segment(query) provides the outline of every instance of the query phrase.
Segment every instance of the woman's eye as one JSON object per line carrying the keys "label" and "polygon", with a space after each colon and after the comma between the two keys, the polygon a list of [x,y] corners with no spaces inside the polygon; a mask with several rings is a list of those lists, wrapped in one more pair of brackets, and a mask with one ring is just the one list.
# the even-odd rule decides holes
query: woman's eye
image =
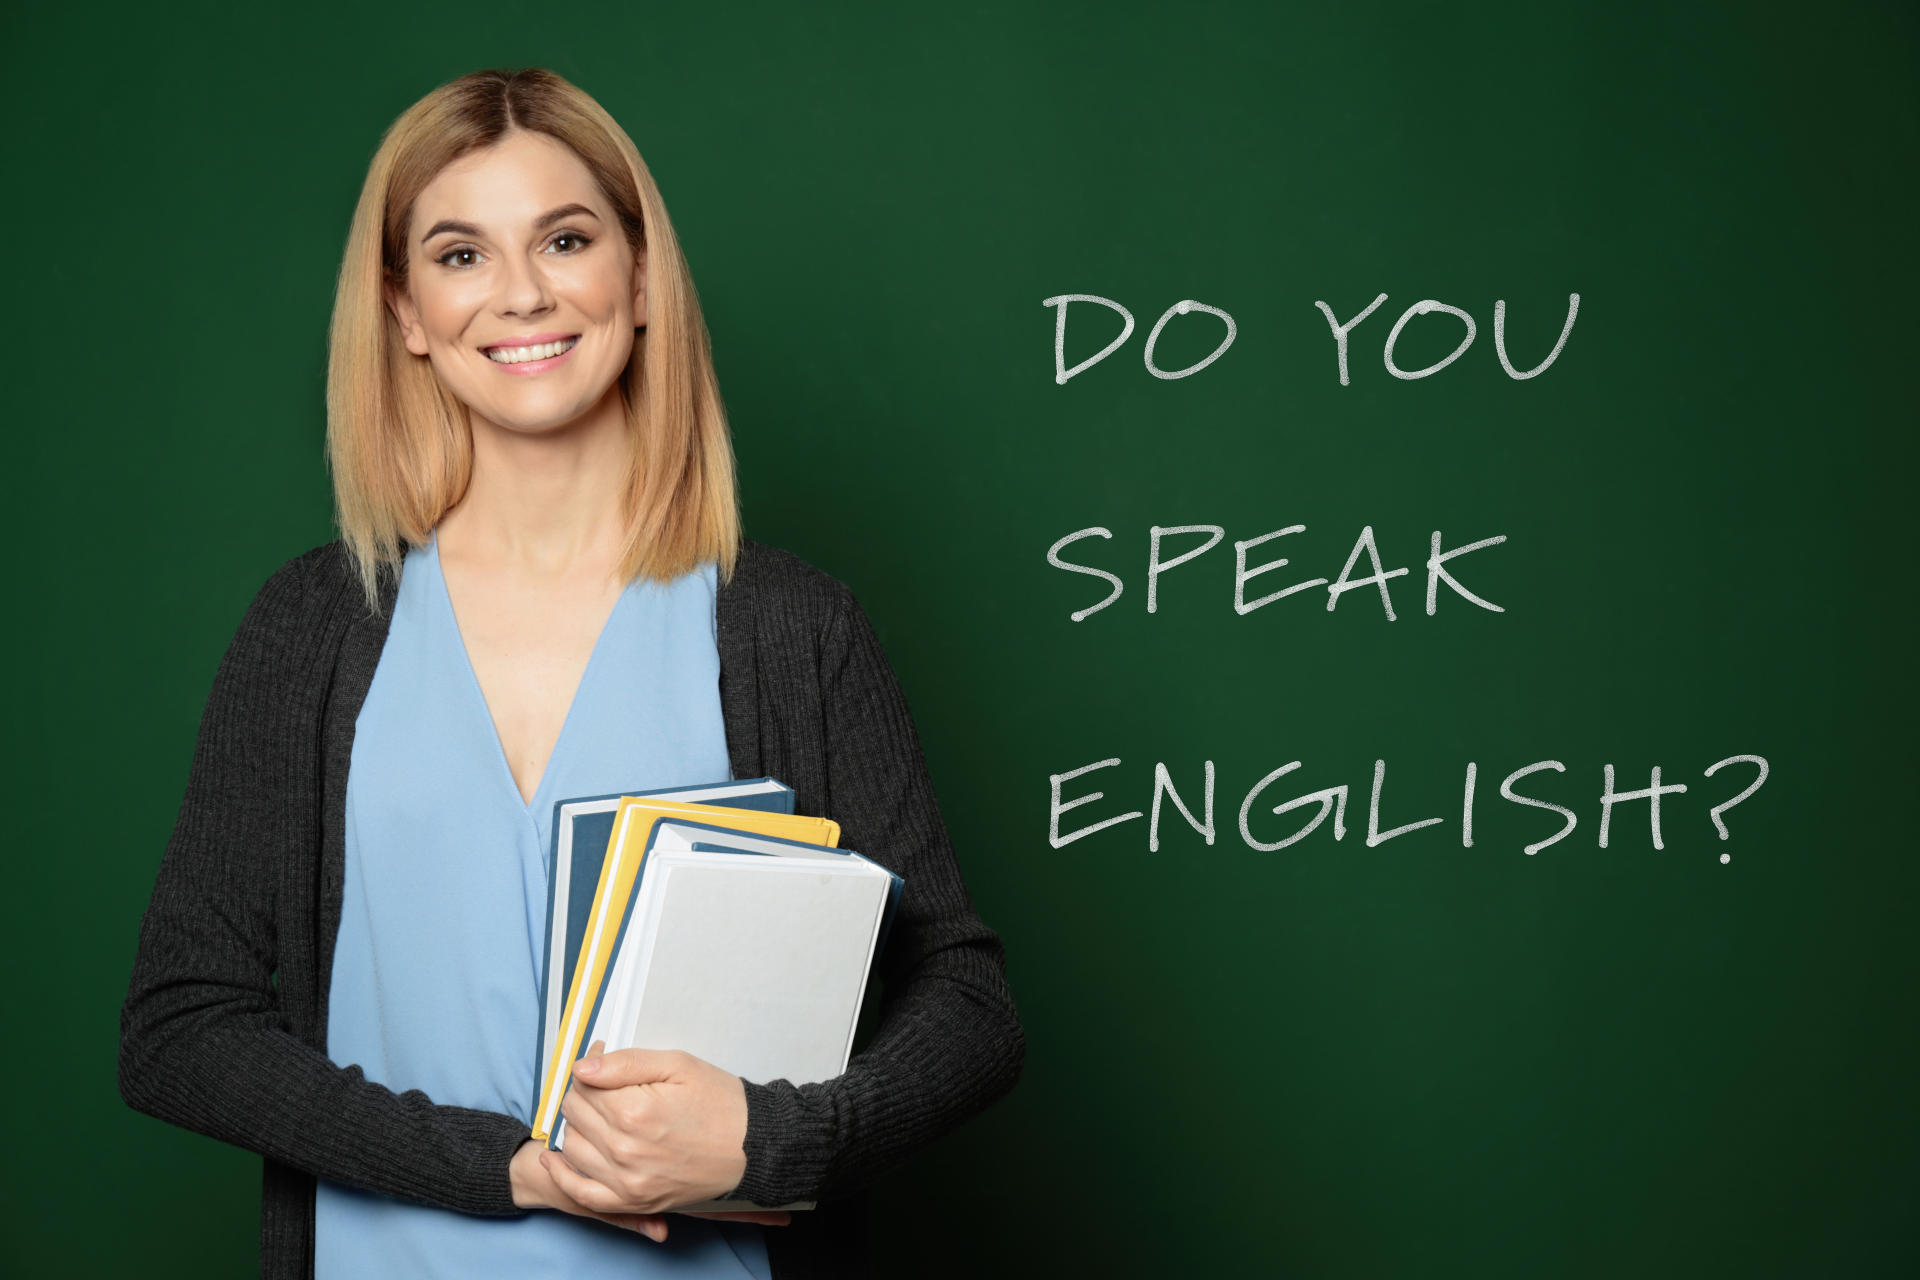
{"label": "woman's eye", "polygon": [[[574,247],[560,250],[561,257],[579,252],[592,243],[592,238],[574,232],[564,232],[557,235],[549,242],[550,246],[558,246],[570,242]],[[453,262],[454,259],[463,257],[472,258],[477,257],[477,251],[467,247],[458,247],[445,252],[433,260],[438,264],[456,269],[467,269],[471,264]]]}

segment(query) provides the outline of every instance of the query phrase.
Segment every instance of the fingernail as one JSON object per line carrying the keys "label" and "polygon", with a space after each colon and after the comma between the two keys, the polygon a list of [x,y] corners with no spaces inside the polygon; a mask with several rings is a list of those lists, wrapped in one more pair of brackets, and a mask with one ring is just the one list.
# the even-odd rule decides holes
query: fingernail
{"label": "fingernail", "polygon": [[600,1070],[600,1060],[594,1056],[580,1060],[576,1065],[575,1070],[576,1074],[585,1074],[590,1075]]}

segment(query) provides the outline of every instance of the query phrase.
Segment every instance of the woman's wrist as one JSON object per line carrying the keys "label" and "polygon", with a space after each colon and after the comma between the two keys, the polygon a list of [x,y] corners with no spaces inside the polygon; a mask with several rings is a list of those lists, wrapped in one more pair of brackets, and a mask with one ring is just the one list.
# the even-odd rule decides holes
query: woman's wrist
{"label": "woman's wrist", "polygon": [[543,1192],[548,1178],[539,1161],[539,1154],[546,1147],[542,1141],[529,1137],[516,1150],[510,1161],[509,1172],[513,1202],[520,1208],[529,1209],[547,1207],[549,1203]]}

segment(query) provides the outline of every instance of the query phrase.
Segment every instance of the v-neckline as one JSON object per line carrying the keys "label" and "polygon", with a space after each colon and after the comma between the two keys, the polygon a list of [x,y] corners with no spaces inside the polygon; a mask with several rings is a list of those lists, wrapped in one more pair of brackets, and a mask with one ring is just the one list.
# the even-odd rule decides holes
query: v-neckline
{"label": "v-neckline", "polygon": [[445,577],[438,546],[437,528],[429,536],[427,553],[431,560],[440,604],[450,625],[469,687],[494,745],[494,755],[511,801],[529,818],[536,815],[564,748],[570,738],[569,732],[604,642],[629,592],[623,588],[603,621],[569,701],[568,707],[531,798],[523,799],[491,709],[471,659]]}

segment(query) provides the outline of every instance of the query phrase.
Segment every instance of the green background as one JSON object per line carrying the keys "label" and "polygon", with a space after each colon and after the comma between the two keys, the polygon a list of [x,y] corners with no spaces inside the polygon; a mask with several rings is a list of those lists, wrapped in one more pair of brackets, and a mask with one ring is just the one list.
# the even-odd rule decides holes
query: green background
{"label": "green background", "polygon": [[[12,3],[5,19],[9,385],[14,733],[4,996],[13,1145],[0,1204],[0,1256],[11,1273],[242,1275],[254,1268],[258,1158],[129,1111],[115,1092],[118,1005],[214,668],[251,595],[281,561],[333,536],[322,444],[326,322],[347,220],[381,129],[431,87],[480,66],[548,65],[594,94],[631,133],[658,179],[700,286],[740,459],[748,534],[802,555],[854,587],[904,683],[976,904],[1003,936],[1031,1053],[1015,1094],[914,1159],[876,1192],[876,1244],[904,1275],[1699,1276],[1908,1274],[1920,1186],[1915,1084],[1912,591],[1917,23],[1911,5],[776,5],[153,7]],[[1370,590],[1233,612],[1233,542],[1297,523],[1306,530],[1255,550],[1292,558],[1248,593],[1336,573],[1366,525],[1396,578],[1392,623]],[[1166,807],[1156,853],[1140,818],[1056,848],[1048,841],[1049,776],[1116,756],[1122,763],[1067,783],[1066,829],[1149,806],[1157,761],[1197,810],[1205,761],[1218,771],[1212,844]],[[1402,309],[1429,297],[1469,310],[1480,335],[1453,366],[1416,382],[1387,376],[1380,345]],[[1063,386],[1053,380],[1053,294],[1113,297],[1138,318],[1127,346]],[[1239,336],[1206,371],[1163,382],[1139,358],[1160,312],[1188,297],[1231,312]],[[1249,821],[1268,842],[1293,829],[1271,804],[1345,782],[1348,830],[1261,852],[1238,835],[1240,802],[1262,775],[1298,759]],[[1423,598],[1429,536],[1508,539],[1449,566],[1505,613]],[[1222,544],[1166,576],[1145,611],[1149,527],[1217,523]],[[1644,802],[1623,806],[1597,847],[1602,765],[1629,787],[1679,781],[1654,851]],[[1501,777],[1547,758],[1566,766],[1521,788],[1575,810],[1573,834],[1529,858],[1558,820],[1498,798]],[[1113,531],[1068,553],[1126,579],[1119,601],[1076,624],[1105,586],[1046,564],[1054,540],[1092,525]],[[1573,291],[1582,309],[1560,360],[1532,381],[1509,380],[1492,351],[1496,299],[1522,368],[1549,350]],[[1715,835],[1706,813],[1753,775],[1702,770],[1733,753],[1765,755],[1773,776]],[[1390,298],[1354,335],[1346,388],[1316,299],[1348,317],[1382,291]],[[1217,321],[1171,323],[1156,356],[1178,368],[1216,345]],[[1452,349],[1457,322],[1414,320],[1398,353],[1413,368]],[[1381,823],[1448,822],[1366,847],[1373,761],[1388,763]],[[1097,307],[1073,310],[1070,364],[1116,332]],[[1457,828],[1466,763],[1480,772],[1474,845]]]}

